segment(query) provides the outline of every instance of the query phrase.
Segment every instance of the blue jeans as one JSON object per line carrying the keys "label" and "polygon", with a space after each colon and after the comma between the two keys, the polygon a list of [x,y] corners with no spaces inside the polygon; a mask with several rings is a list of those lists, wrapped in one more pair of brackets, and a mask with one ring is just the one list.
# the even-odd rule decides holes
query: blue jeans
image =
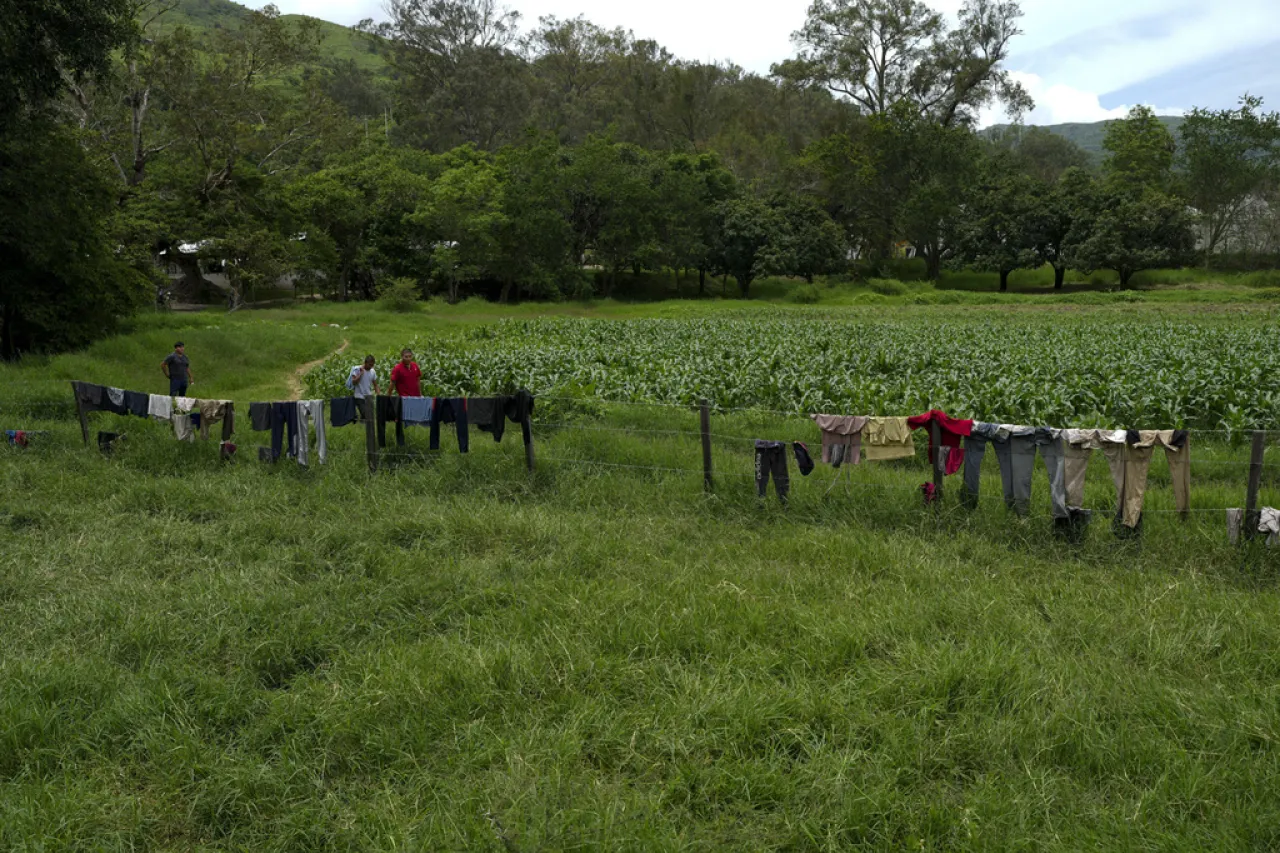
{"label": "blue jeans", "polygon": [[189,382],[185,379],[179,379],[170,377],[170,383],[169,396],[173,397],[180,396],[186,396]]}

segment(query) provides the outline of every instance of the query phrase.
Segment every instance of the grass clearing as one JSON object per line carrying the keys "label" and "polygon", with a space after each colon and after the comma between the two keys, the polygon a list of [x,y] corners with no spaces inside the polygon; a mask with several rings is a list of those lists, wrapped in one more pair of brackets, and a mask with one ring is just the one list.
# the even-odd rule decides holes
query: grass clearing
{"label": "grass clearing", "polygon": [[[915,488],[929,476],[923,461],[859,467],[844,488],[826,468],[795,482],[789,508],[752,496],[750,437],[815,438],[805,420],[748,412],[714,418],[716,493],[702,494],[695,413],[659,407],[584,404],[536,430],[540,470],[528,477],[518,437],[497,444],[473,431],[471,455],[459,457],[446,429],[441,454],[389,455],[380,474],[367,475],[358,429],[332,431],[333,463],[323,471],[257,464],[252,451],[261,434],[239,433],[240,461],[222,466],[212,444],[178,445],[160,425],[125,419],[130,439],[111,459],[78,447],[78,427],[64,419],[30,422],[53,433],[26,452],[0,448],[0,844],[5,849],[167,850],[534,849],[1270,849],[1280,844],[1277,554],[1260,546],[1229,548],[1219,508],[1242,503],[1248,452],[1207,441],[1194,448],[1193,517],[1175,518],[1163,459],[1154,461],[1144,538],[1117,541],[1100,515],[1079,545],[1050,537],[1044,471],[1036,471],[1036,515],[1023,521],[1003,510],[996,463],[987,459],[981,509],[925,511]],[[242,401],[284,391],[295,368],[351,339],[351,354],[530,310],[467,305],[406,317],[361,306],[246,313],[205,330],[192,318],[162,318],[86,353],[5,370],[0,379],[65,387],[66,375],[146,388],[176,332],[185,336],[198,377]],[[1104,462],[1096,458],[1085,499],[1104,512],[1114,501]],[[1280,502],[1280,476],[1268,463],[1263,502]],[[561,310],[632,317],[635,305]],[[1164,319],[1164,308],[1140,305],[1131,317]],[[990,323],[1020,322],[1017,314],[987,309]],[[425,448],[426,431],[409,429],[410,451]],[[3,394],[0,418],[25,402]],[[339,315],[348,329],[319,329]]]}

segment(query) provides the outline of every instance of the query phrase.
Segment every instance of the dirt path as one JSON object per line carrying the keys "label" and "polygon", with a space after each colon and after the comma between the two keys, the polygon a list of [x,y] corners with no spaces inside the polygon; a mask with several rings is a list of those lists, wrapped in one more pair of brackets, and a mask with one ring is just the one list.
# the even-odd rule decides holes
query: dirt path
{"label": "dirt path", "polygon": [[345,338],[341,346],[326,356],[298,367],[289,380],[290,400],[301,400],[304,392],[303,378],[308,372],[322,364],[330,357],[343,353],[350,346],[350,341]]}

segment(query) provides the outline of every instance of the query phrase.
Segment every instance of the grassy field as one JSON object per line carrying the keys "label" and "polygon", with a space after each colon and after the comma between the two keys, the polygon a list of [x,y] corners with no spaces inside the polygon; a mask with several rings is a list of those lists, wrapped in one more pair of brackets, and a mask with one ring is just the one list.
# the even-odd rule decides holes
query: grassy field
{"label": "grassy field", "polygon": [[[1104,515],[1115,499],[1102,459],[1091,468],[1086,500],[1100,515],[1078,544],[1051,535],[1043,470],[1037,472],[1034,515],[1022,520],[1004,511],[995,462],[986,462],[982,507],[970,514],[949,494],[937,512],[921,506],[924,459],[798,477],[789,508],[752,496],[750,438],[817,439],[805,419],[743,411],[714,417],[716,490],[703,493],[695,413],[663,406],[544,400],[536,418],[537,474],[527,475],[518,437],[497,444],[473,431],[471,455],[425,453],[425,430],[370,477],[355,429],[331,431],[332,464],[315,470],[255,463],[256,434],[240,432],[241,460],[224,466],[212,445],[176,443],[161,425],[94,414],[96,429],[127,428],[129,440],[110,458],[82,449],[65,405],[69,377],[160,391],[159,361],[177,336],[187,342],[201,395],[266,400],[288,393],[297,370],[347,342],[352,356],[500,320],[545,313],[606,318],[737,316],[739,305],[719,302],[504,307],[475,303],[399,316],[364,306],[143,318],[129,334],[72,355],[0,369],[0,426],[49,429],[29,451],[0,450],[0,849],[22,850],[414,850],[1273,849],[1280,845],[1278,554],[1227,545],[1221,508],[1243,503],[1247,450],[1206,436],[1195,440],[1192,517],[1174,515],[1164,460],[1154,462],[1144,537],[1116,540]],[[1160,322],[1202,311],[1207,325],[1264,323],[1269,309],[1243,296],[1228,305],[1169,303],[1053,306],[1102,321]],[[999,328],[1047,307],[1027,296],[1003,306],[917,307],[896,296],[883,307],[830,310],[851,322],[942,318],[960,309]],[[1280,475],[1267,464],[1263,502],[1280,503]],[[752,307],[790,317],[814,308]]]}

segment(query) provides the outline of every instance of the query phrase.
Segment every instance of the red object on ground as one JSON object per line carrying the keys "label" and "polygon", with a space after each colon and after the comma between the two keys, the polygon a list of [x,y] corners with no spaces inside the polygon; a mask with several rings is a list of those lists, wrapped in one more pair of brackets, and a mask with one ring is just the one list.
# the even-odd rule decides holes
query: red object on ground
{"label": "red object on ground", "polygon": [[391,369],[390,380],[400,397],[421,397],[420,380],[420,367],[415,361],[406,366],[401,361]]}
{"label": "red object on ground", "polygon": [[[928,426],[936,421],[940,427],[942,445],[951,449],[947,457],[945,472],[947,476],[955,474],[963,466],[964,452],[961,448],[961,439],[971,435],[974,421],[970,420],[959,420],[951,417],[941,410],[934,410],[908,419],[907,424],[913,431]],[[930,432],[930,460],[934,459],[935,449],[933,445],[932,432]]]}

